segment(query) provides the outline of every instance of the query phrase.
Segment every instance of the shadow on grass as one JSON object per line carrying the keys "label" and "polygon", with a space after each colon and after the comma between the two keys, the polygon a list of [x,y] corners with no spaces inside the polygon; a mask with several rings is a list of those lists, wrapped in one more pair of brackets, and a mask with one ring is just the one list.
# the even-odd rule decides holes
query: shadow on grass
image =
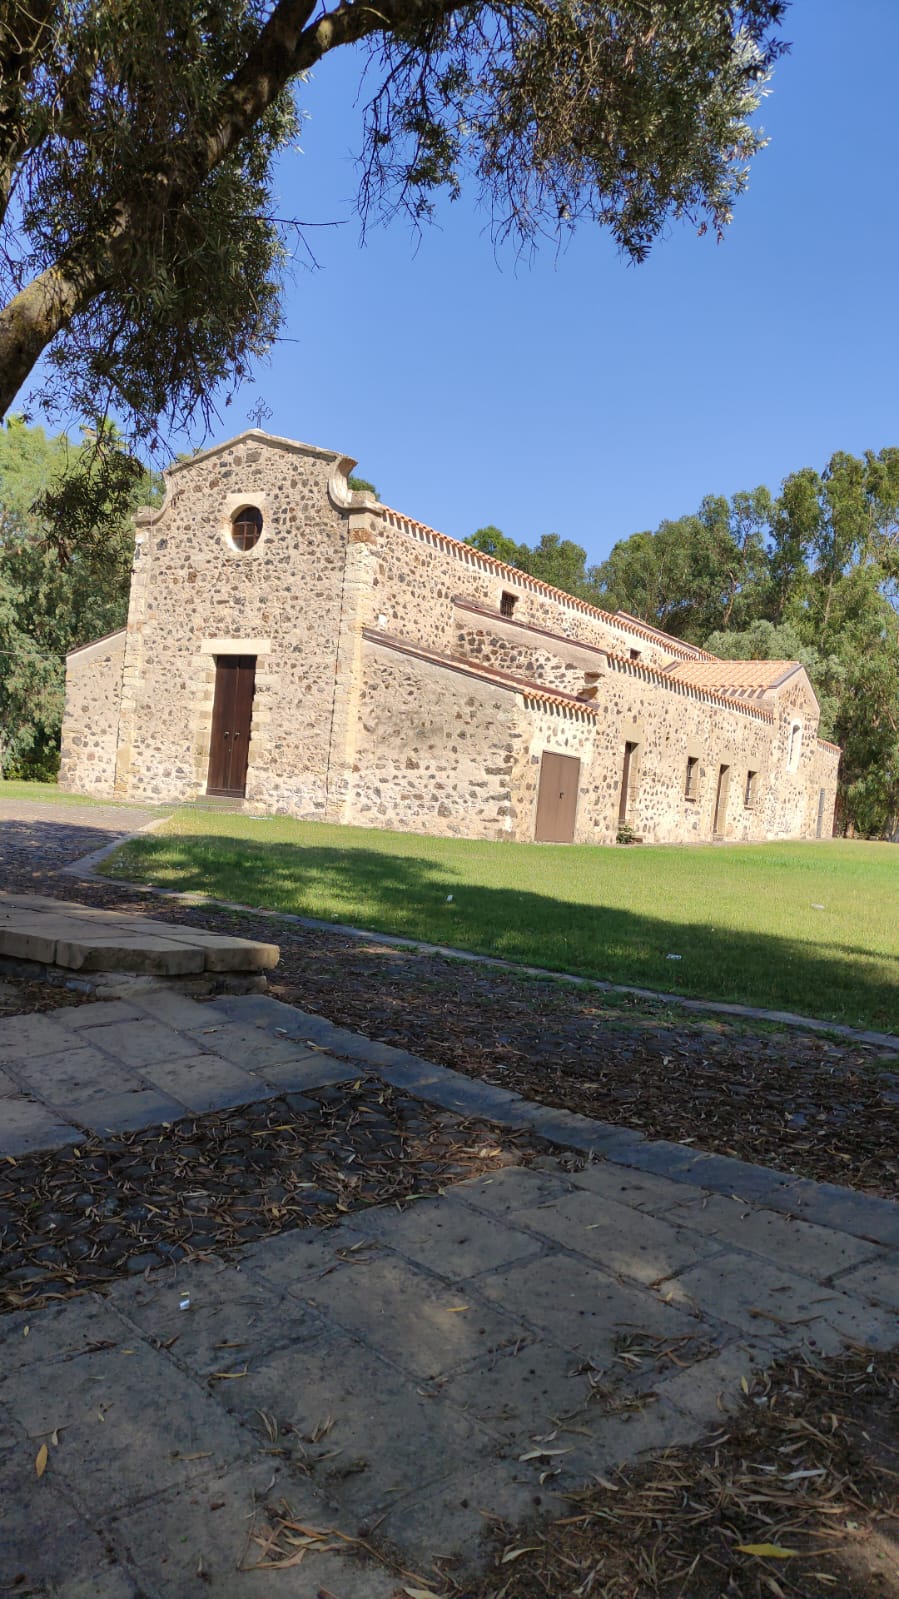
{"label": "shadow on grass", "polygon": [[531,891],[474,884],[454,868],[417,856],[400,856],[362,849],[309,848],[283,843],[264,845],[200,835],[163,835],[129,845],[105,867],[106,875],[187,891],[454,946],[518,962],[692,996],[740,1002],[886,1030],[899,1030],[899,960],[846,943],[827,944],[606,906],[589,906]]}

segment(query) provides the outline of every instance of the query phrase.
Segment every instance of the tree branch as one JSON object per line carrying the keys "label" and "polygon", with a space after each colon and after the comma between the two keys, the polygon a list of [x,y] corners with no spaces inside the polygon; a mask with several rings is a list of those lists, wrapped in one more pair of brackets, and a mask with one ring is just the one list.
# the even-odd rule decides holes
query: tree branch
{"label": "tree branch", "polygon": [[343,3],[306,26],[316,0],[279,0],[257,43],[222,94],[220,124],[206,139],[207,170],[212,170],[275,101],[291,79],[315,65],[331,50],[378,33],[394,33],[408,25],[439,21],[462,9],[468,0],[383,0],[377,7],[359,0]]}
{"label": "tree branch", "polygon": [[57,267],[47,269],[19,292],[0,313],[0,414],[5,413],[42,353],[58,332],[66,326],[77,309],[82,292],[74,277],[69,277]]}
{"label": "tree branch", "polygon": [[17,6],[14,24],[8,19],[0,23],[0,224],[5,216],[17,164],[30,146],[31,136],[25,122],[24,88],[31,76],[58,9],[57,0],[30,0],[30,4]]}

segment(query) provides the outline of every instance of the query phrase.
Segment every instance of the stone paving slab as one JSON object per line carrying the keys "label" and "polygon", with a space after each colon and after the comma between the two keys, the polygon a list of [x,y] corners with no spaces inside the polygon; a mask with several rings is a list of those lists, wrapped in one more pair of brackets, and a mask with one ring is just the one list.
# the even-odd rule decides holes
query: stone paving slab
{"label": "stone paving slab", "polygon": [[831,1276],[872,1257],[876,1246],[863,1240],[790,1216],[748,1206],[745,1201],[721,1195],[704,1195],[700,1198],[680,1199],[665,1210],[668,1221],[700,1232],[723,1245],[727,1244],[788,1266],[800,1275]]}
{"label": "stone paving slab", "polygon": [[30,895],[1,894],[0,899],[0,956],[19,958],[83,973],[119,971],[174,976],[202,973],[261,973],[275,966],[279,958],[278,946],[155,921],[148,917]]}
{"label": "stone paving slab", "polygon": [[881,1253],[872,1261],[841,1276],[838,1280],[839,1287],[851,1295],[858,1295],[899,1311],[899,1251],[886,1254]]}
{"label": "stone paving slab", "polygon": [[[168,1488],[186,1485],[200,1470],[200,1457],[229,1464],[248,1451],[249,1441],[214,1400],[183,1375],[158,1351],[141,1341],[129,1350],[121,1341],[115,1348],[90,1352],[43,1367],[36,1383],[31,1369],[0,1380],[0,1399],[27,1435],[33,1452],[56,1433],[60,1442],[53,1449],[53,1476],[66,1485],[73,1499],[91,1515],[99,1505],[114,1508]],[[164,1404],[151,1402],[154,1393],[164,1397]]]}
{"label": "stone paving slab", "polygon": [[406,1260],[424,1266],[439,1260],[440,1275],[451,1280],[471,1278],[517,1259],[544,1252],[545,1246],[539,1238],[508,1226],[491,1231],[473,1222],[469,1211],[453,1202],[453,1193],[450,1189],[438,1216],[434,1217],[431,1207],[415,1205],[399,1214],[376,1207],[354,1215],[354,1225],[360,1233],[384,1243]]}
{"label": "stone paving slab", "polygon": [[[691,1440],[737,1400],[750,1374],[788,1349],[837,1350],[846,1340],[899,1343],[896,1294],[899,1206],[573,1118],[543,1119],[549,1140],[597,1155],[578,1171],[565,1171],[552,1156],[465,1182],[406,1208],[373,1207],[334,1227],[282,1233],[232,1252],[228,1261],[186,1261],[115,1283],[109,1293],[0,1319],[0,1467],[9,1527],[0,1556],[0,1584],[22,1577],[55,1599],[173,1599],[209,1588],[223,1599],[334,1594],[341,1599],[392,1599],[403,1587],[397,1575],[339,1552],[317,1554],[292,1571],[247,1572],[248,1535],[268,1505],[284,1500],[306,1525],[380,1537],[426,1585],[439,1555],[475,1563],[490,1516],[522,1517],[558,1506],[560,1492],[651,1449]],[[19,1091],[0,1097],[0,1153],[7,1151],[16,1114],[50,1142],[77,1137],[71,1094],[129,1098],[153,1122],[164,1099],[187,1112],[211,1099],[265,1098],[273,1071],[296,1072],[306,1086],[369,1070],[400,1074],[414,1094],[477,1116],[494,1109],[507,1124],[535,1127],[534,1106],[353,1034],[257,995],[205,1003],[151,989],[119,1001],[0,1023],[2,1074]],[[618,1411],[595,1401],[591,1376],[637,1408]],[[620,1359],[621,1343],[638,1336],[644,1351],[637,1377]],[[34,1454],[56,1432],[45,1475],[35,1477]]]}
{"label": "stone paving slab", "polygon": [[516,1218],[521,1225],[593,1259],[623,1278],[636,1280],[648,1286],[659,1283],[706,1257],[719,1253],[721,1246],[715,1239],[634,1210],[625,1205],[581,1191],[539,1208],[519,1211]]}
{"label": "stone paving slab", "polygon": [[[140,1581],[139,1599],[180,1599],[206,1593],[228,1599],[314,1599],[323,1594],[339,1599],[394,1599],[398,1581],[374,1563],[353,1560],[337,1552],[307,1555],[300,1567],[284,1570],[247,1570],[261,1552],[248,1544],[248,1535],[257,1505],[287,1498],[298,1521],[325,1530],[332,1524],[325,1505],[315,1491],[266,1460],[244,1463],[238,1468],[208,1473],[194,1484],[189,1501],[178,1491],[163,1494],[149,1503],[110,1519],[111,1536]],[[189,1515],[190,1537],[185,1539],[186,1509]]]}
{"label": "stone paving slab", "polygon": [[127,1001],[99,1001],[45,1013],[0,1019],[0,1157],[73,1143],[85,1132],[124,1131],[168,1123],[193,1114],[260,1102],[280,1092],[309,1090],[357,1077],[360,1067],[290,1039],[275,1037],[258,1026],[232,1023],[209,1006],[162,988],[143,990]]}

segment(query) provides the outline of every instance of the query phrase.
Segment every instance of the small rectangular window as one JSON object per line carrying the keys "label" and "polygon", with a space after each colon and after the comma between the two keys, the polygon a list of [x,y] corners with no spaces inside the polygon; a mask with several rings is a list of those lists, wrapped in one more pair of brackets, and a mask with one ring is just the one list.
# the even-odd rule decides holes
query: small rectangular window
{"label": "small rectangular window", "polygon": [[752,808],[755,806],[757,797],[757,787],[758,771],[750,769],[747,772],[744,799],[744,804],[746,808]]}
{"label": "small rectangular window", "polygon": [[698,798],[699,780],[699,757],[688,757],[687,762],[684,796],[686,800],[694,801]]}
{"label": "small rectangular window", "polygon": [[640,650],[635,648],[631,648],[629,652],[629,658],[632,660],[636,660],[640,659],[641,654]]}
{"label": "small rectangular window", "polygon": [[518,596],[508,591],[503,591],[501,595],[500,610],[502,616],[509,617],[513,615],[517,601]]}

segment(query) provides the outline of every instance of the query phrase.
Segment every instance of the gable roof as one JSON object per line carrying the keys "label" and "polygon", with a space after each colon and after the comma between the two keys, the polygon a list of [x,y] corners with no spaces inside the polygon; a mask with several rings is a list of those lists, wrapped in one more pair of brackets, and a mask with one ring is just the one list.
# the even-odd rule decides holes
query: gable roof
{"label": "gable roof", "polygon": [[220,443],[198,450],[184,459],[174,461],[165,469],[164,476],[168,477],[181,472],[202,461],[242,444],[264,445],[291,452],[314,456],[330,462],[343,459],[340,452],[273,434],[254,427],[243,430],[238,434]]}

